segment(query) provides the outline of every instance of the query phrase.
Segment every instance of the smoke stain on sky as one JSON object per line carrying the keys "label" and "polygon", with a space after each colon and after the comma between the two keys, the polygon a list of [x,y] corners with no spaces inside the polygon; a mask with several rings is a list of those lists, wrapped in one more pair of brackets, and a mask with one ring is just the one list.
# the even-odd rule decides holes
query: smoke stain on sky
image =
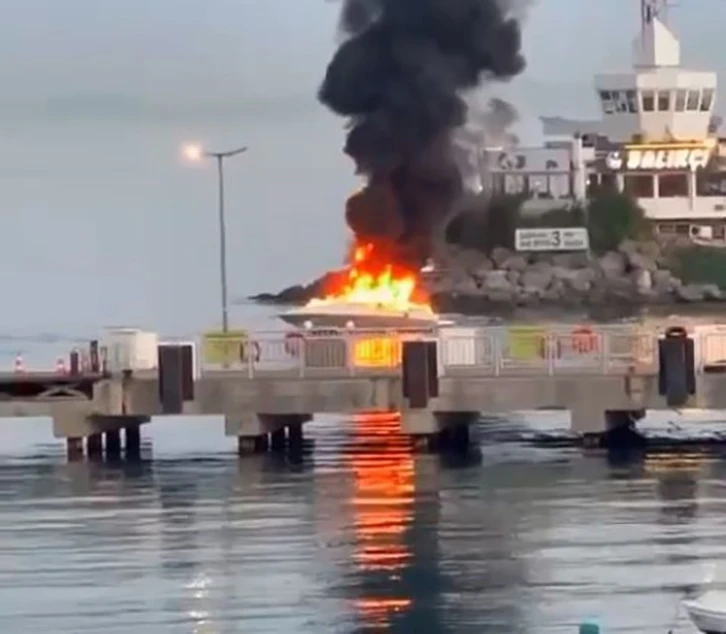
{"label": "smoke stain on sky", "polygon": [[358,242],[373,243],[381,265],[392,262],[417,268],[431,253],[431,236],[446,218],[462,191],[462,180],[452,153],[452,135],[468,118],[464,93],[489,81],[510,79],[524,70],[520,29],[521,1],[487,0],[345,0],[339,21],[345,38],[330,63],[318,95],[321,101],[337,114],[348,118],[349,124],[345,150],[354,160],[358,171],[366,177],[367,185],[347,201],[346,219]]}

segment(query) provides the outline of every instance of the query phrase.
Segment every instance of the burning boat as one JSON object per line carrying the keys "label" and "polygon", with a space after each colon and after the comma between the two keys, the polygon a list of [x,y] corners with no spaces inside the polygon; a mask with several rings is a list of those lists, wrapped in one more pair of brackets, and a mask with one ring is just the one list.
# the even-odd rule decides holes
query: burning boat
{"label": "burning boat", "polygon": [[343,299],[336,301],[314,301],[305,306],[288,311],[279,315],[280,319],[296,327],[304,327],[308,324],[314,327],[335,328],[343,329],[349,327],[368,329],[409,329],[430,328],[438,324],[439,320],[437,315],[430,310],[416,308],[401,310],[381,303],[375,304],[360,302],[353,302]]}
{"label": "burning boat", "polygon": [[411,271],[399,270],[392,264],[376,262],[373,244],[366,244],[354,247],[350,265],[339,280],[326,293],[324,297],[313,299],[304,306],[280,314],[279,318],[295,327],[385,329],[429,329],[441,323],[439,317],[433,310],[418,285],[418,275]]}

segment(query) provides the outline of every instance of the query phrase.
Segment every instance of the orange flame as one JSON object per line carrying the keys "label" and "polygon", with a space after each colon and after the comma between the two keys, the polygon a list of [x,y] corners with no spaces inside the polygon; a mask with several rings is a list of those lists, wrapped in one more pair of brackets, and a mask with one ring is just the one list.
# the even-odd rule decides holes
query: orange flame
{"label": "orange flame", "polygon": [[418,275],[413,271],[400,268],[389,262],[382,261],[373,243],[353,244],[350,264],[342,277],[337,280],[321,299],[313,299],[308,305],[318,305],[340,300],[406,312],[411,310],[433,312],[427,298],[418,285]]}

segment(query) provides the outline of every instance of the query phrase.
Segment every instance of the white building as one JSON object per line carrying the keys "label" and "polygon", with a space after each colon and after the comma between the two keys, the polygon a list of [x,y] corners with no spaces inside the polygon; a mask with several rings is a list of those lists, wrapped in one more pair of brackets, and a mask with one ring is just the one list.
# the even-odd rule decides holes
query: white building
{"label": "white building", "polygon": [[628,72],[600,74],[594,80],[602,113],[600,121],[569,120],[557,117],[542,117],[545,136],[549,139],[544,148],[514,148],[504,151],[485,153],[486,177],[495,191],[524,191],[530,194],[529,208],[560,206],[569,199],[578,198],[577,169],[584,170],[588,185],[611,185],[632,193],[661,233],[690,235],[703,240],[726,241],[726,173],[720,157],[726,157],[726,142],[718,139],[716,134],[720,119],[714,116],[718,78],[715,72],[685,69],[680,64],[680,43],[666,23],[664,6],[661,0],[642,0],[642,28],[633,45],[633,66]]}

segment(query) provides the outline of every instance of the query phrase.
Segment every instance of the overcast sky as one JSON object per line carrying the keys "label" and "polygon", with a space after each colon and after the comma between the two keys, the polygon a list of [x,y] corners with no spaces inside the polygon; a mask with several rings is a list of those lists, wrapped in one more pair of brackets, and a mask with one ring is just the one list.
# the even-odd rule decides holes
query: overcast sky
{"label": "overcast sky", "polygon": [[[191,168],[179,162],[178,147],[185,139],[203,141],[213,150],[248,144],[251,150],[229,164],[227,172],[230,286],[236,296],[308,279],[341,261],[346,233],[342,212],[345,196],[357,186],[349,160],[342,154],[343,122],[315,102],[315,93],[335,44],[338,2],[322,0],[4,0],[0,32],[0,197],[4,221],[0,237],[0,280],[5,290],[1,329],[139,322],[147,326],[183,328],[213,322],[218,314],[216,188],[212,166]],[[638,15],[638,0],[535,0],[523,29],[528,65],[524,75],[496,93],[510,98],[522,113],[522,137],[538,142],[537,114],[595,115],[592,74],[627,67]],[[694,0],[671,11],[671,23],[682,38],[685,62],[724,71],[722,26],[726,19],[725,0]]]}

